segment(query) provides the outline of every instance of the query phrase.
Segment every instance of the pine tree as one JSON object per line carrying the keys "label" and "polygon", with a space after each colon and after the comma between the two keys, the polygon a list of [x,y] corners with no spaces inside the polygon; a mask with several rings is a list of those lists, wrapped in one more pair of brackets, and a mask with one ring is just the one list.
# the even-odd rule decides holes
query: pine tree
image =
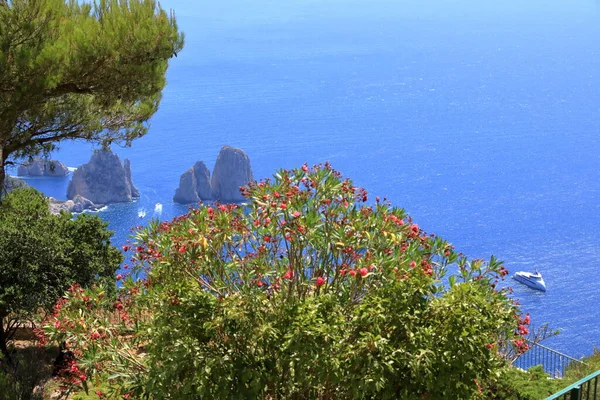
{"label": "pine tree", "polygon": [[5,167],[19,159],[47,153],[55,149],[61,141],[81,139],[107,146],[114,142],[125,145],[147,133],[147,121],[157,110],[166,81],[165,76],[169,60],[183,48],[183,34],[179,32],[174,15],[166,12],[153,0],[97,0],[93,2],[77,0],[0,0],[0,188],[4,187]]}

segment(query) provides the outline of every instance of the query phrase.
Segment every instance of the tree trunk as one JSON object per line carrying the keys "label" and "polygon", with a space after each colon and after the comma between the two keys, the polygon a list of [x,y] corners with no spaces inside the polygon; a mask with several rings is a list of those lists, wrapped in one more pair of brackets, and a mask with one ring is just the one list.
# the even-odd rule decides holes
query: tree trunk
{"label": "tree trunk", "polygon": [[[0,314],[0,351],[6,360],[9,365],[12,364],[12,360],[8,351],[6,341],[6,337],[4,325],[4,316]],[[0,144],[0,202],[5,189],[5,157],[3,153],[3,149]]]}
{"label": "tree trunk", "polygon": [[5,194],[5,182],[6,178],[5,167],[6,156],[4,155],[2,146],[0,143],[0,203],[1,201],[2,195]]}
{"label": "tree trunk", "polygon": [[0,350],[6,361],[8,365],[12,365],[12,359],[9,352],[7,348],[6,339],[6,334],[4,324],[4,317],[0,315]]}

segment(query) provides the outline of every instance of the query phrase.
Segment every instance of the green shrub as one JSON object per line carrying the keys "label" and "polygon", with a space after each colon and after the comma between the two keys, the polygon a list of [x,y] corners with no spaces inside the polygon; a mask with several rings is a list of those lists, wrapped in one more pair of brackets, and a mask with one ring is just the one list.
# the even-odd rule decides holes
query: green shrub
{"label": "green shrub", "polygon": [[583,364],[574,362],[570,363],[565,372],[565,379],[570,382],[575,382],[599,370],[600,370],[600,352],[595,346],[591,355],[581,360]]}
{"label": "green shrub", "polygon": [[96,216],[80,215],[74,219],[68,212],[53,216],[49,211],[47,198],[31,187],[13,191],[5,197],[0,205],[0,358],[11,365],[11,355],[8,349],[8,343],[17,328],[23,323],[38,313],[51,310],[53,305],[71,284],[78,283],[85,286],[102,281],[109,286],[115,287],[114,274],[123,258],[118,249],[110,245],[110,239],[112,232],[105,228],[109,225]]}
{"label": "green shrub", "polygon": [[484,390],[483,398],[491,400],[542,400],[557,392],[566,386],[564,379],[550,379],[549,375],[545,373],[542,366],[538,365],[530,368],[527,372],[513,367],[508,367],[502,370],[499,379],[492,381],[488,381]]}
{"label": "green shrub", "polygon": [[497,352],[497,339],[514,339],[518,321],[516,307],[503,291],[496,291],[494,285],[506,272],[499,261],[467,260],[442,239],[425,233],[400,210],[378,200],[374,206],[365,205],[368,195],[329,167],[304,168],[278,172],[273,179],[244,188],[247,206],[221,205],[202,207],[169,223],[156,223],[138,234],[135,252],[136,269],[147,274],[144,280],[127,279],[116,303],[107,299],[100,290],[72,290],[44,329],[55,340],[65,340],[80,355],[75,374],[64,378],[65,389],[85,389],[91,376],[105,376],[112,395],[130,394],[134,398],[179,399],[259,399],[421,399],[469,399],[505,365]]}

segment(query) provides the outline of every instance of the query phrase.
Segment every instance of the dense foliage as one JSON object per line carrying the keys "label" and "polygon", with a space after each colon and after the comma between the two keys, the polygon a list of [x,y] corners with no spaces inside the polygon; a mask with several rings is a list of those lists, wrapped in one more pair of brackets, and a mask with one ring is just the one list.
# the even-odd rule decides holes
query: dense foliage
{"label": "dense foliage", "polygon": [[3,187],[5,165],[12,159],[31,156],[52,150],[58,142],[67,139],[82,139],[107,144],[116,141],[127,144],[147,131],[146,122],[157,109],[165,82],[165,75],[168,60],[182,48],[183,39],[177,28],[173,14],[169,15],[152,0],[104,0],[94,1],[40,0],[0,0],[0,188]]}
{"label": "dense foliage", "polygon": [[549,375],[545,372],[542,366],[538,365],[530,368],[527,372],[513,367],[508,367],[502,370],[499,379],[487,383],[483,390],[483,398],[487,400],[539,400],[544,399],[566,387],[570,382],[564,379],[550,379]]}
{"label": "dense foliage", "polygon": [[401,210],[377,199],[374,205],[366,205],[367,194],[328,166],[309,169],[305,164],[301,169],[278,172],[272,181],[264,181],[243,189],[248,202],[245,206],[227,205],[203,206],[169,223],[156,223],[137,235],[138,244],[133,246],[134,271],[143,271],[145,279],[126,278],[117,301],[107,298],[100,289],[84,290],[75,286],[56,308],[44,329],[49,339],[67,342],[78,358],[63,375],[64,391],[86,389],[90,383],[108,388],[108,394],[138,398],[169,399],[223,398],[306,399],[402,398],[467,399],[478,395],[484,382],[493,381],[505,363],[498,353],[499,341],[519,340],[522,325],[513,302],[494,284],[507,273],[499,261],[467,260],[442,239],[425,233]]}
{"label": "dense foliage", "polygon": [[73,282],[88,285],[104,280],[111,281],[114,289],[114,274],[123,258],[119,250],[109,244],[112,232],[106,229],[107,224],[97,217],[83,214],[74,219],[67,212],[57,216],[50,214],[47,199],[40,193],[31,188],[14,190],[4,198],[0,208],[0,349],[6,359],[10,360],[6,343],[17,326],[34,313],[50,309]]}

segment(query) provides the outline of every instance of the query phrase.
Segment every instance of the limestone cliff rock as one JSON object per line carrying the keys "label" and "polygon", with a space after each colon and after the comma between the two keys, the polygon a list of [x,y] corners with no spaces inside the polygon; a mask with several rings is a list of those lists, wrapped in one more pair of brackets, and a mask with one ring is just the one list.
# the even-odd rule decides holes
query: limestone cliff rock
{"label": "limestone cliff rock", "polygon": [[181,176],[179,186],[173,198],[174,202],[186,204],[187,203],[195,203],[201,200],[209,200],[212,196],[212,191],[210,179],[210,172],[202,161],[198,161],[194,166],[189,169]]}
{"label": "limestone cliff rock", "polygon": [[32,176],[63,177],[69,174],[68,168],[61,162],[54,160],[34,159],[18,166],[17,175],[22,176]]}
{"label": "limestone cliff rock", "polygon": [[0,188],[0,197],[1,197],[5,194],[9,193],[14,190],[21,188],[24,188],[30,186],[22,180],[10,176],[6,176],[4,184],[4,188]]}
{"label": "limestone cliff rock", "polygon": [[131,176],[129,160],[125,160],[125,167],[121,162],[117,155],[109,151],[97,151],[93,155],[88,163],[81,166],[74,173],[67,190],[67,198],[73,200],[78,194],[96,204],[105,204],[121,202],[131,202],[135,197],[139,197],[139,191],[133,186]]}
{"label": "limestone cliff rock", "polygon": [[181,175],[179,186],[176,190],[173,200],[174,202],[183,204],[190,203],[196,203],[200,201],[199,197],[197,193],[197,188],[195,176],[193,166]]}
{"label": "limestone cliff rock", "polygon": [[248,155],[242,150],[228,146],[224,146],[221,150],[216,161],[212,176],[212,183],[213,199],[226,202],[239,202],[246,199],[241,195],[239,188],[246,185],[254,180]]}
{"label": "limestone cliff rock", "polygon": [[198,196],[201,200],[208,200],[212,198],[212,190],[210,172],[209,170],[202,161],[197,161],[193,168],[195,177]]}
{"label": "limestone cliff rock", "polygon": [[129,160],[125,158],[124,162],[124,166],[127,180],[131,188],[132,192],[132,197],[136,198],[140,197],[140,195],[139,191],[133,184],[131,170],[131,164]]}
{"label": "limestone cliff rock", "polygon": [[53,214],[60,214],[61,211],[65,211],[73,213],[80,213],[86,210],[96,211],[103,207],[103,205],[98,205],[91,202],[90,200],[78,195],[72,200],[62,201],[57,200],[53,198],[49,198],[50,202],[49,203],[50,212]]}

